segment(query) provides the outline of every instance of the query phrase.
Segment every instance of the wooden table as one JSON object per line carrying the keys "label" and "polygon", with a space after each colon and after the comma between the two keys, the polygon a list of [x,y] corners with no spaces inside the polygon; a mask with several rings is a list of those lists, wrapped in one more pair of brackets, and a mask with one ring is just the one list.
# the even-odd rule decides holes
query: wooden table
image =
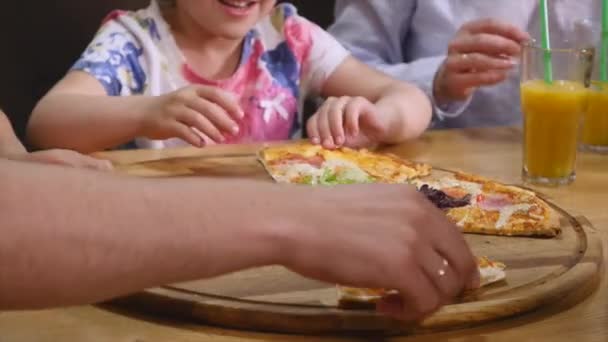
{"label": "wooden table", "polygon": [[[118,341],[122,342],[181,341],[233,341],[242,340],[257,341],[261,340],[280,341],[344,341],[350,339],[345,337],[321,337],[274,335],[233,331],[178,322],[152,317],[128,315],[93,306],[80,307],[34,312],[12,313],[0,313],[0,342],[27,341]],[[594,293],[581,301],[580,292],[538,312],[473,329],[427,336],[395,338],[390,340],[401,341],[505,341],[530,340],[577,341],[608,341],[608,282],[604,276],[598,288],[590,288]],[[476,173],[510,183],[520,183],[521,147],[521,134],[517,129],[501,128],[431,132],[415,143],[389,148],[391,152],[413,159],[452,169],[457,169]],[[585,215],[602,234],[605,252],[608,244],[608,156],[583,154],[579,160],[578,179],[572,186],[554,189],[544,188],[539,190],[562,207],[577,215]],[[208,150],[185,149],[161,151],[130,151],[98,154],[112,160],[119,165],[162,158],[200,155],[205,153],[222,154],[235,152],[234,147],[225,146]],[[608,263],[608,253],[604,254],[604,269]],[[363,336],[352,340],[366,340]]]}

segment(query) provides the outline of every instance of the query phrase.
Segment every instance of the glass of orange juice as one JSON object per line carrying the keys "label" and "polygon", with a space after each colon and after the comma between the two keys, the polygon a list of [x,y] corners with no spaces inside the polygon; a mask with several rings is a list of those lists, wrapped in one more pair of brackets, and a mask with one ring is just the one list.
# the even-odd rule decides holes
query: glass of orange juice
{"label": "glass of orange juice", "polygon": [[[583,118],[580,140],[580,146],[582,151],[588,151],[606,153],[608,152],[608,81],[601,82],[601,59],[596,55],[592,76],[591,86],[589,87],[588,102]],[[588,18],[574,21],[575,33],[575,38],[579,46],[595,46],[597,50],[601,49],[601,25],[598,24],[598,18]]]}
{"label": "glass of orange juice", "polygon": [[582,151],[588,151],[602,153],[608,153],[608,82],[593,81],[589,89],[588,102],[583,118],[580,143]]}
{"label": "glass of orange juice", "polygon": [[[524,127],[523,179],[529,183],[547,185],[563,185],[571,183],[576,178],[575,167],[578,141],[581,119],[585,112],[588,87],[593,66],[594,49],[554,49],[547,51],[532,42],[524,45],[522,60],[521,99]],[[544,56],[549,51],[551,56],[553,78],[549,83],[545,79]]]}

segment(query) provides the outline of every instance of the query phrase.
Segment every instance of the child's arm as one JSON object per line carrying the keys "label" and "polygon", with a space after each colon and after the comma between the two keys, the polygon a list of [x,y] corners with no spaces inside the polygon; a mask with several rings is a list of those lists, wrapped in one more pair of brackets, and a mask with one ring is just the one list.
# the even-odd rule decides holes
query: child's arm
{"label": "child's arm", "polygon": [[139,122],[149,98],[143,97],[135,97],[123,98],[106,96],[106,92],[102,85],[93,77],[83,72],[71,72],[56,85],[38,104],[35,108],[30,119],[27,131],[28,138],[33,144],[42,148],[66,148],[88,153],[127,143],[138,135]]}
{"label": "child's arm", "polygon": [[23,154],[27,152],[23,145],[16,136],[10,123],[4,112],[0,111],[0,157],[6,157],[12,155],[19,154]]}
{"label": "child's arm", "polygon": [[344,144],[351,145],[357,145],[361,143],[396,143],[415,138],[422,134],[429,124],[432,116],[432,109],[430,101],[421,90],[413,86],[391,78],[380,72],[376,71],[352,57],[348,57],[329,77],[322,87],[322,95],[329,98],[308,124],[308,132],[314,142],[318,142],[329,148]]}
{"label": "child's arm", "polygon": [[[64,79],[45,96],[34,110],[28,129],[29,139],[38,146],[46,148],[69,148],[83,153],[113,148],[129,142],[138,137],[160,140],[171,138],[181,138],[195,146],[222,141],[224,135],[232,133],[237,125],[234,121],[242,116],[239,106],[231,96],[212,87],[198,86],[189,87],[161,96],[143,96],[147,89],[154,88],[154,69],[162,64],[154,52],[155,46],[149,43],[147,34],[131,29],[141,24],[131,16],[119,13],[116,19],[106,22],[88,47]],[[160,95],[155,92],[151,95]]]}
{"label": "child's arm", "polygon": [[[234,122],[243,116],[241,109],[233,98],[228,94],[212,87],[198,86],[188,87],[166,95],[157,97],[143,96],[116,97],[107,95],[101,83],[89,74],[77,70],[70,73],[42,99],[33,112],[28,129],[28,135],[33,144],[46,148],[67,148],[86,153],[107,149],[127,143],[137,137],[146,137],[152,139],[182,138],[194,146],[201,146],[207,143],[222,142],[225,134],[235,133],[239,126]],[[191,127],[198,129],[198,134]]]}

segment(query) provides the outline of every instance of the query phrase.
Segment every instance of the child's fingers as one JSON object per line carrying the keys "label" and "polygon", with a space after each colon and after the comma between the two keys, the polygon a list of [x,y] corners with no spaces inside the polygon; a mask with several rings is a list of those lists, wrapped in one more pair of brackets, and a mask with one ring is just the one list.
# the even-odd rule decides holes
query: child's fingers
{"label": "child's fingers", "polygon": [[232,94],[217,88],[213,87],[200,86],[196,88],[197,95],[202,98],[208,101],[216,104],[229,114],[233,119],[238,120],[242,119],[244,117],[244,113],[237,101],[236,97]]}
{"label": "child's fingers", "polygon": [[373,105],[370,107],[364,109],[361,114],[360,119],[360,126],[364,127],[365,132],[366,130],[366,135],[377,138],[384,132],[384,128]]}
{"label": "child's fingers", "polygon": [[183,124],[179,122],[174,122],[171,127],[171,128],[179,137],[193,146],[198,147],[204,147],[205,143],[204,139],[199,136],[194,130],[193,125],[192,127],[187,124]]}
{"label": "child's fingers", "polygon": [[360,131],[363,129],[368,137],[373,137],[383,133],[383,127],[378,117],[375,105],[364,98],[356,98],[348,104],[345,110],[345,124],[350,136],[354,137],[359,135]]}
{"label": "child's fingers", "polygon": [[190,128],[199,136],[199,137],[202,141],[202,145],[207,146],[212,146],[218,144],[210,138],[205,134],[197,129],[193,127]]}
{"label": "child's fingers", "polygon": [[330,128],[331,134],[336,145],[341,146],[345,143],[344,120],[344,112],[345,108],[350,101],[350,97],[343,97],[333,102],[331,107],[328,113],[328,121]]}
{"label": "child's fingers", "polygon": [[177,118],[179,122],[184,124],[189,127],[193,127],[206,134],[208,137],[217,142],[223,142],[225,139],[220,131],[208,118],[201,114],[197,111],[189,108],[185,108],[181,114],[181,116]]}
{"label": "child's fingers", "polygon": [[329,113],[331,110],[335,101],[335,98],[329,98],[326,102],[321,108],[317,114],[317,124],[321,140],[321,144],[326,148],[331,149],[335,148],[334,140],[332,136],[329,120]]}
{"label": "child's fingers", "polygon": [[309,139],[310,139],[313,144],[317,145],[321,143],[320,136],[318,128],[318,116],[319,115],[315,114],[308,120],[307,125],[307,131]]}
{"label": "child's fingers", "polygon": [[222,131],[227,132],[233,135],[238,134],[239,130],[239,126],[222,107],[216,104],[205,99],[198,99],[190,103],[189,107],[205,117],[214,124],[213,125]]}
{"label": "child's fingers", "polygon": [[344,111],[344,119],[345,123],[344,124],[349,135],[354,137],[358,135],[360,130],[359,125],[359,119],[364,103],[368,101],[360,98],[356,98],[348,103]]}

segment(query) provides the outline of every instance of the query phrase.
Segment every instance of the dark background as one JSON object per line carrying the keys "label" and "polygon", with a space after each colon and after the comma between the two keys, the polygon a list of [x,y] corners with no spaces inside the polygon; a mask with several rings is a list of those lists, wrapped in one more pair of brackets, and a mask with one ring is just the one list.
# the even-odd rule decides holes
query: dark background
{"label": "dark background", "polygon": [[[7,0],[0,3],[0,94],[0,105],[9,116],[19,137],[23,139],[26,123],[34,105],[65,73],[91,40],[103,17],[113,9],[135,9],[147,6],[149,0],[26,0],[17,1]],[[300,14],[324,27],[330,24],[333,19],[334,0],[291,0],[299,9]]]}

